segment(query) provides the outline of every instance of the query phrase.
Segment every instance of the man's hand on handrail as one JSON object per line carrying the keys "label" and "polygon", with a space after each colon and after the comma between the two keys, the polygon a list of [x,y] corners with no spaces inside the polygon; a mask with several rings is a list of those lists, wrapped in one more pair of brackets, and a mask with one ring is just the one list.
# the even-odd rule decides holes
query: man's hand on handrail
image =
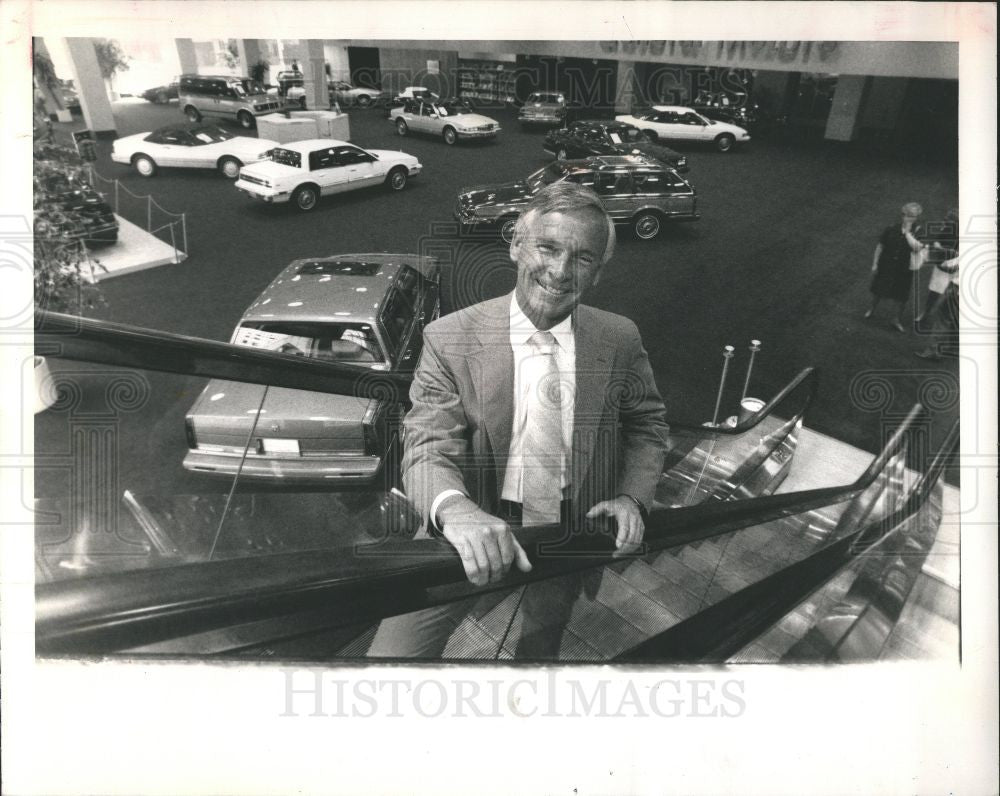
{"label": "man's hand on handrail", "polygon": [[454,546],[461,558],[468,580],[475,585],[480,586],[502,579],[514,563],[521,572],[529,572],[532,567],[527,555],[505,521],[480,509],[473,501],[463,495],[456,495],[447,499],[437,510],[437,519],[446,540]]}

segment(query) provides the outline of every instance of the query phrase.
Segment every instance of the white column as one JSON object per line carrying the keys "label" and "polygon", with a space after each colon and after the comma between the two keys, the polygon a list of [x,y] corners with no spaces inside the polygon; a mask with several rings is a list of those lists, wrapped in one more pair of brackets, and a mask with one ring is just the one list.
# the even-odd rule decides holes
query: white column
{"label": "white column", "polygon": [[182,74],[198,74],[198,63],[193,40],[189,38],[177,38],[175,42]]}
{"label": "white column", "polygon": [[65,39],[72,66],[74,83],[81,103],[82,112],[88,129],[92,130],[96,135],[115,136],[116,128],[106,84],[101,71],[92,39],[74,37]]}
{"label": "white column", "polygon": [[636,102],[637,84],[634,61],[622,60],[617,62],[616,90],[615,88],[614,107],[615,113],[627,114],[632,112],[633,106]]}
{"label": "white column", "polygon": [[828,118],[824,137],[828,140],[851,141],[855,138],[859,125],[865,94],[866,85],[869,79],[864,76],[841,75],[837,80],[832,106]]}
{"label": "white column", "polygon": [[342,45],[332,42],[327,41],[323,43],[323,48],[325,61],[330,65],[331,71],[331,79],[347,81],[351,81],[348,50],[347,45]]}
{"label": "white column", "polygon": [[310,39],[305,42],[305,56],[304,61],[301,65],[304,77],[304,85],[307,107],[311,110],[330,109],[329,94],[324,66],[325,62],[323,40]]}
{"label": "white column", "polygon": [[[251,70],[258,61],[265,60],[263,52],[258,39],[237,39],[237,46],[240,62],[240,74],[244,76],[251,76]],[[267,82],[267,76],[265,74],[263,82]]]}
{"label": "white column", "polygon": [[[40,81],[37,81],[36,85],[44,100],[45,108],[47,114],[56,116],[57,121],[62,122],[72,122],[72,113],[63,107],[60,100],[56,97],[51,88]],[[32,44],[35,48],[35,55],[45,57],[50,61],[52,60],[42,37],[35,37]]]}

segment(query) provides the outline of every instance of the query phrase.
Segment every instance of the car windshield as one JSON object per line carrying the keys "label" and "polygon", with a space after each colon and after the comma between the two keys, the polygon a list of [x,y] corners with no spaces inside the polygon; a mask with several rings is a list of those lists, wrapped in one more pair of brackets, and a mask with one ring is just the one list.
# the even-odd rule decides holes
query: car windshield
{"label": "car windshield", "polygon": [[563,164],[557,162],[553,162],[530,175],[526,180],[531,193],[537,193],[542,187],[564,179],[567,171]]}
{"label": "car windshield", "polygon": [[233,336],[234,344],[287,354],[331,361],[363,363],[382,363],[384,359],[371,326],[366,324],[338,324],[307,322],[278,322],[256,323],[249,322],[241,325]]}
{"label": "car windshield", "polygon": [[302,157],[300,152],[281,148],[274,148],[271,152],[270,159],[274,162],[289,166],[296,168],[301,168],[302,162]]}
{"label": "car windshield", "polygon": [[192,128],[189,132],[193,140],[193,145],[199,145],[217,143],[229,140],[235,137],[234,134],[215,125],[206,125],[195,128]]}
{"label": "car windshield", "polygon": [[265,94],[266,90],[262,84],[257,81],[249,79],[244,79],[231,82],[230,86],[237,95],[241,96]]}
{"label": "car windshield", "polygon": [[533,93],[528,97],[528,102],[541,103],[563,104],[563,99],[562,95],[545,93]]}
{"label": "car windshield", "polygon": [[641,120],[648,120],[655,121],[658,114],[658,112],[652,111],[645,111],[634,114],[635,118]]}
{"label": "car windshield", "polygon": [[473,113],[472,108],[464,100],[449,100],[436,105],[439,114],[443,116],[450,116]]}
{"label": "car windshield", "polygon": [[624,143],[641,143],[646,141],[646,137],[639,129],[632,127],[623,127],[608,130],[609,136],[613,142],[617,144]]}

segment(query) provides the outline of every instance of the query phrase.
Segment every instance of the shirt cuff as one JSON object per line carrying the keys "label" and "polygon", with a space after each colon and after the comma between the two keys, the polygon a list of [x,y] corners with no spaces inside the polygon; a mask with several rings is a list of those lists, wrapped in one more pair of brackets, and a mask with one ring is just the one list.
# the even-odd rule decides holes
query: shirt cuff
{"label": "shirt cuff", "polygon": [[438,494],[432,503],[429,515],[429,524],[436,530],[441,530],[437,520],[437,511],[443,501],[449,497],[456,495],[466,496],[464,492],[456,489],[447,489]]}
{"label": "shirt cuff", "polygon": [[644,524],[648,522],[648,512],[644,504],[637,498],[627,493],[619,493],[618,497],[624,497],[632,501],[638,508]]}

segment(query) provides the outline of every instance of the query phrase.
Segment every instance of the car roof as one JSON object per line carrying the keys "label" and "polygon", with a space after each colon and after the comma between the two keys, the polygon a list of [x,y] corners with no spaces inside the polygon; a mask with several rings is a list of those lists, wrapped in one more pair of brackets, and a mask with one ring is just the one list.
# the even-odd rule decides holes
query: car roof
{"label": "car roof", "polygon": [[593,167],[643,166],[650,167],[666,168],[663,164],[651,157],[641,153],[636,154],[618,155],[606,155],[592,156],[577,162],[584,162]]}
{"label": "car roof", "polygon": [[239,81],[246,80],[252,80],[252,78],[248,76],[228,75],[207,75],[191,73],[184,73],[179,76],[180,78],[199,79],[203,79],[226,80],[224,81],[235,80]]}
{"label": "car roof", "polygon": [[635,127],[632,123],[625,121],[610,119],[595,119],[591,120],[577,120],[571,123],[572,127],[594,126],[601,127]]}
{"label": "car roof", "polygon": [[[299,321],[314,321],[348,323],[374,323],[381,302],[397,273],[404,264],[426,274],[434,262],[433,258],[410,253],[376,253],[340,254],[326,257],[304,258],[294,261],[284,268],[244,313],[243,320],[256,322]],[[358,273],[344,273],[349,269]]]}
{"label": "car roof", "polygon": [[201,122],[202,123],[178,123],[167,125],[157,128],[146,135],[154,133],[161,134],[179,132],[195,132],[199,130],[208,129],[216,130],[221,129],[217,124]]}
{"label": "car roof", "polygon": [[294,141],[280,144],[277,148],[298,152],[303,154],[307,154],[317,149],[342,146],[351,146],[359,148],[347,141],[332,139],[307,139],[305,140]]}
{"label": "car roof", "polygon": [[687,106],[669,105],[654,105],[650,108],[655,111],[668,112],[678,112],[683,113],[690,112],[694,112],[693,108]]}

